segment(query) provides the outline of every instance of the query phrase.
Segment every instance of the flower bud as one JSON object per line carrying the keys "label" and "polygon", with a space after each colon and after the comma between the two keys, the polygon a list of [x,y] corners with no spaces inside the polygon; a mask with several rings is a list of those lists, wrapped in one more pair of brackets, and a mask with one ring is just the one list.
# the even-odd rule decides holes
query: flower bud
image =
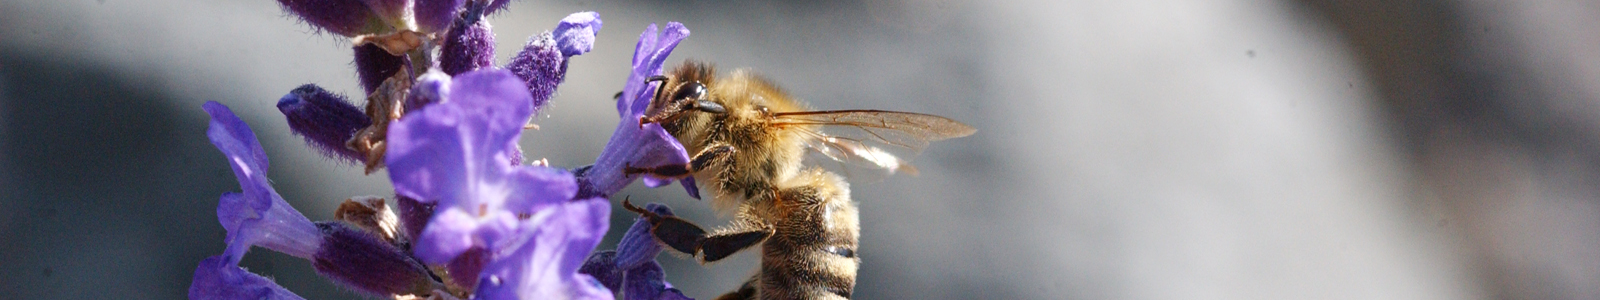
{"label": "flower bud", "polygon": [[565,68],[565,59],[558,48],[555,41],[550,33],[546,32],[531,37],[523,49],[505,67],[524,82],[533,97],[533,102],[536,113],[538,109],[543,107],[553,95],[558,85],[564,80]]}
{"label": "flower bud", "polygon": [[387,31],[390,27],[383,22],[373,10],[359,0],[277,0],[283,7],[307,23],[319,29],[345,36],[350,36]]}
{"label": "flower bud", "polygon": [[459,10],[465,2],[465,0],[416,0],[413,7],[414,17],[417,23],[418,29],[422,32],[439,32],[447,29],[458,15]]}
{"label": "flower bud", "polygon": [[552,32],[563,56],[569,57],[586,53],[592,50],[597,33],[601,30],[602,22],[597,12],[581,12],[572,14],[562,19]]}
{"label": "flower bud", "polygon": [[359,109],[345,101],[343,96],[331,93],[313,84],[307,84],[293,90],[278,101],[277,107],[285,116],[292,131],[304,137],[309,145],[330,157],[355,162],[365,161],[365,155],[345,146],[347,141],[359,130],[372,124],[369,117]]}
{"label": "flower bud", "polygon": [[380,296],[393,295],[424,294],[430,293],[436,287],[425,267],[403,251],[373,234],[337,221],[316,223],[324,235],[322,246],[312,259],[313,267],[320,274],[353,289]]}
{"label": "flower bud", "polygon": [[453,76],[493,65],[494,53],[494,37],[487,19],[482,17],[483,9],[479,4],[469,5],[445,35],[445,40],[440,49],[439,58],[439,66],[445,73]]}

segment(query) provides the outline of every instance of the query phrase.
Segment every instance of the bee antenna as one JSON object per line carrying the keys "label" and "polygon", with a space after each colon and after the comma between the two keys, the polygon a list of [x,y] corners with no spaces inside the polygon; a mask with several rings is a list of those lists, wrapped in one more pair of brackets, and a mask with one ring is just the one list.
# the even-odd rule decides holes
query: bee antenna
{"label": "bee antenna", "polygon": [[658,86],[654,94],[652,95],[651,100],[652,106],[659,99],[665,87],[665,83],[669,78],[665,76],[661,75],[655,75],[646,79],[646,83],[662,82],[660,83],[662,84]]}

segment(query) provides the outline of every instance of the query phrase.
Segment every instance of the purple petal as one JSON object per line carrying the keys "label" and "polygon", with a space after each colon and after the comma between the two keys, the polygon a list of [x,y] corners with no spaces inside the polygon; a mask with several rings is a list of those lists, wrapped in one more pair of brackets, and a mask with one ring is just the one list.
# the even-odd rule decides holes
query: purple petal
{"label": "purple petal", "polygon": [[353,36],[368,33],[380,32],[389,28],[377,15],[376,13],[360,0],[277,0],[284,8],[299,17],[304,21],[319,29],[346,36]]}
{"label": "purple petal", "polygon": [[484,299],[611,299],[613,294],[592,277],[577,273],[588,255],[599,242],[606,230],[610,204],[605,199],[587,199],[563,203],[541,211],[535,216],[521,225],[532,238],[505,255],[497,256],[482,272],[475,296]]}
{"label": "purple petal", "polygon": [[665,281],[664,272],[658,262],[650,261],[626,271],[624,283],[624,300],[631,300],[683,299],[688,299],[675,289],[671,289],[669,284]]}
{"label": "purple petal", "polygon": [[427,203],[441,201],[441,206],[468,205],[486,203],[498,207],[506,200],[506,193],[478,189],[484,182],[505,188],[509,185],[504,182],[511,167],[511,156],[507,150],[513,148],[531,112],[530,98],[520,82],[508,72],[501,70],[486,70],[463,74],[452,79],[448,100],[408,114],[389,128],[386,161],[397,193]]}
{"label": "purple petal", "polygon": [[455,20],[454,25],[447,31],[444,41],[439,50],[439,66],[446,74],[455,75],[493,66],[494,52],[494,36],[488,21],[480,15],[481,10],[474,10],[470,4],[469,9],[463,12],[461,18]]}
{"label": "purple petal", "polygon": [[[635,217],[635,221],[624,234],[617,246],[617,252],[616,263],[618,268],[623,270],[632,269],[647,262],[652,262],[659,253],[664,249],[662,244],[656,240],[651,232],[652,226],[648,218],[641,217]],[[670,208],[663,204],[657,203],[648,203],[645,208],[659,215],[668,216],[674,215]]]}
{"label": "purple petal", "polygon": [[436,264],[447,262],[464,252],[474,247],[482,247],[480,242],[475,241],[473,232],[477,229],[479,222],[468,213],[459,209],[449,209],[437,214],[416,240],[412,250],[417,257],[427,263]]}
{"label": "purple petal", "polygon": [[263,195],[267,192],[259,188],[266,185],[267,181],[265,174],[269,166],[268,160],[253,131],[226,106],[214,101],[209,101],[201,107],[212,117],[206,134],[213,144],[230,159],[231,165],[235,174],[240,180],[241,186],[247,194],[256,195]]}
{"label": "purple petal", "polygon": [[618,126],[595,163],[580,180],[588,180],[585,184],[592,187],[601,197],[608,197],[623,188],[638,176],[630,176],[624,173],[626,167],[648,167],[686,164],[690,161],[688,155],[680,144],[657,124],[648,124],[641,128],[637,125],[637,118],[629,119],[625,118]]}
{"label": "purple petal", "polygon": [[365,161],[365,155],[345,146],[347,141],[359,130],[369,126],[371,122],[368,116],[358,108],[344,100],[343,96],[331,93],[313,84],[307,84],[293,90],[281,98],[276,106],[284,115],[291,130],[306,139],[308,145],[327,156],[353,163]]}
{"label": "purple petal", "polygon": [[373,93],[384,81],[393,76],[406,64],[407,58],[393,55],[375,44],[366,44],[353,47],[355,64],[360,82],[367,94]]}
{"label": "purple petal", "polygon": [[412,198],[422,203],[438,203],[442,206],[450,205],[448,201],[466,198],[464,187],[468,184],[467,179],[471,171],[468,163],[477,157],[470,156],[472,149],[462,135],[470,119],[462,115],[461,108],[456,106],[432,105],[422,110],[411,112],[396,122],[391,123],[387,137],[387,153],[385,157],[391,179],[398,195]]}
{"label": "purple petal", "polygon": [[516,168],[511,175],[511,185],[510,198],[505,205],[505,208],[515,212],[532,212],[552,204],[572,199],[577,190],[577,184],[572,174],[560,169],[541,167],[524,166]]}
{"label": "purple petal", "polygon": [[314,225],[279,196],[271,186],[266,176],[268,162],[264,152],[249,127],[225,106],[216,102],[207,102],[202,106],[212,118],[207,134],[214,145],[227,157],[243,191],[242,193],[226,193],[220,199],[218,209],[219,222],[228,230],[226,255],[235,259],[241,257],[253,244],[302,258],[309,257],[319,246],[321,234]]}
{"label": "purple petal", "polygon": [[458,15],[460,9],[466,0],[415,0],[413,9],[414,17],[421,32],[428,33],[443,31],[449,27],[452,22]]}
{"label": "purple petal", "polygon": [[686,177],[679,181],[681,185],[689,195],[695,199],[701,199],[696,183],[693,177]]}
{"label": "purple petal", "polygon": [[289,300],[303,300],[303,299],[266,278],[249,272],[239,267],[235,263],[238,259],[229,257],[225,254],[210,257],[201,261],[195,272],[188,294],[190,300],[222,300],[245,299]]}
{"label": "purple petal", "polygon": [[[221,197],[218,209],[218,218],[228,233],[225,240],[227,245],[224,253],[234,258],[240,258],[253,246],[259,246],[296,257],[309,258],[322,246],[322,233],[315,225],[273,193],[273,198],[266,201],[251,200],[246,194],[234,193],[226,193]],[[257,202],[265,202],[272,203],[266,209],[258,210],[252,206]]]}
{"label": "purple petal", "polygon": [[337,221],[319,223],[318,226],[327,234],[324,244],[312,260],[314,267],[318,273],[350,288],[376,296],[415,294],[430,292],[433,287],[432,280],[424,266],[410,257],[407,253],[369,232],[358,229]]}
{"label": "purple petal", "polygon": [[633,70],[628,80],[625,84],[623,98],[618,103],[619,115],[628,120],[631,115],[635,119],[642,115],[649,103],[649,95],[654,92],[655,86],[645,81],[648,77],[661,74],[663,64],[671,52],[680,41],[689,36],[690,31],[680,23],[670,21],[664,31],[658,37],[656,24],[651,24],[641,36],[633,58]]}
{"label": "purple petal", "polygon": [[592,50],[596,36],[603,24],[597,12],[578,12],[563,18],[553,32],[557,44],[563,56],[569,57],[586,53]]}
{"label": "purple petal", "polygon": [[612,250],[593,252],[580,268],[578,272],[593,277],[605,287],[612,290],[616,290],[620,289],[622,283],[623,269],[617,267],[615,260],[617,252]]}

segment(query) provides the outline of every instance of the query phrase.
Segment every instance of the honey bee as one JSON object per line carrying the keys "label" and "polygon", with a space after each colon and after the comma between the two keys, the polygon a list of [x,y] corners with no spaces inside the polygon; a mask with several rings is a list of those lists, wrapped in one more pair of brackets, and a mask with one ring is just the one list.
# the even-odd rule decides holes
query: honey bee
{"label": "honey bee", "polygon": [[[977,130],[951,119],[927,114],[873,110],[812,111],[766,80],[742,69],[725,78],[717,78],[711,65],[688,61],[664,76],[651,77],[660,84],[640,124],[658,123],[695,155],[686,165],[643,168],[629,166],[625,172],[666,176],[692,176],[701,180],[719,211],[734,210],[734,221],[711,233],[690,222],[676,217],[657,215],[624,202],[625,207],[653,221],[652,234],[662,243],[680,252],[696,256],[704,263],[716,261],[760,243],[762,263],[756,275],[739,288],[717,299],[849,299],[861,259],[855,256],[860,233],[858,210],[849,193],[849,185],[841,176],[818,167],[801,165],[809,150],[833,160],[893,172],[915,172],[911,166],[877,145],[914,153],[933,141],[970,135]],[[837,129],[854,135],[829,135]]]}

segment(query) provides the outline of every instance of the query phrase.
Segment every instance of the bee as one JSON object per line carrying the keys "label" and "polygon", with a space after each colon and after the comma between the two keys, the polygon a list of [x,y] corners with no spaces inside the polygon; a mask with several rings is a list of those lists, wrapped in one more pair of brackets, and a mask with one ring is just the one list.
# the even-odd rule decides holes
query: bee
{"label": "bee", "polygon": [[[761,245],[761,265],[755,275],[741,287],[717,299],[843,299],[851,296],[860,259],[856,256],[860,227],[857,205],[851,200],[848,183],[839,175],[815,166],[806,167],[802,163],[808,152],[819,153],[829,159],[890,172],[915,172],[915,168],[877,145],[914,153],[933,141],[970,135],[976,129],[947,118],[926,114],[873,110],[812,111],[769,81],[742,69],[733,72],[726,78],[717,78],[713,66],[688,60],[665,75],[648,79],[660,84],[639,124],[658,123],[695,155],[687,165],[643,168],[627,166],[629,174],[646,173],[666,177],[693,177],[702,181],[719,211],[734,211],[734,220],[713,233],[678,217],[657,215],[624,202],[624,207],[647,217],[653,223],[652,234],[671,249],[698,257],[702,264],[716,261],[757,244]],[[835,130],[852,134],[832,135]]]}

